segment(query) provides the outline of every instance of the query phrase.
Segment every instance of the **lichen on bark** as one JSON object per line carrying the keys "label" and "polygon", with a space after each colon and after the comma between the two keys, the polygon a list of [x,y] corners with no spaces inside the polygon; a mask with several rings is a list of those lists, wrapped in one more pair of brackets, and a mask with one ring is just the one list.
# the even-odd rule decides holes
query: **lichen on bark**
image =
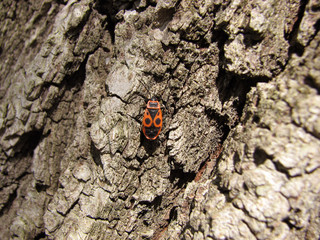
{"label": "lichen on bark", "polygon": [[[316,0],[302,1],[181,0],[137,1],[50,0],[14,2],[5,0],[0,3],[0,77],[0,201],[0,239],[318,239],[320,235],[319,227],[320,127],[319,116],[320,64],[319,5]],[[154,96],[159,100],[163,113],[163,128],[156,141],[148,141],[141,131],[141,123],[147,100]]]}

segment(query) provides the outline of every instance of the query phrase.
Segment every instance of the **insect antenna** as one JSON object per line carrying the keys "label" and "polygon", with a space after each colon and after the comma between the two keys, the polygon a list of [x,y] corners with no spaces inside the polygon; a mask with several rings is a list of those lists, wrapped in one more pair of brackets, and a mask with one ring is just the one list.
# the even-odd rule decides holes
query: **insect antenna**
{"label": "insect antenna", "polygon": [[151,96],[150,91],[145,82],[139,79],[139,81],[143,87],[144,87],[147,92],[148,95],[147,98],[146,100],[145,98],[146,102],[150,99]]}

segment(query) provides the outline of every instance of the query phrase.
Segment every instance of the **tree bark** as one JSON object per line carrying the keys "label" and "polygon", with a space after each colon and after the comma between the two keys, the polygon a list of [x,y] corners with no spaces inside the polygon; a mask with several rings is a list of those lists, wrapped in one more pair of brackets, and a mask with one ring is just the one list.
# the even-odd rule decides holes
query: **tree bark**
{"label": "tree bark", "polygon": [[[315,0],[304,1],[248,0],[151,0],[131,1],[73,0],[15,1],[3,0],[0,4],[0,208],[0,239],[318,239],[320,235],[320,119],[320,4]],[[148,141],[140,130],[147,100],[154,96],[159,100],[163,113],[163,129],[155,141]]]}

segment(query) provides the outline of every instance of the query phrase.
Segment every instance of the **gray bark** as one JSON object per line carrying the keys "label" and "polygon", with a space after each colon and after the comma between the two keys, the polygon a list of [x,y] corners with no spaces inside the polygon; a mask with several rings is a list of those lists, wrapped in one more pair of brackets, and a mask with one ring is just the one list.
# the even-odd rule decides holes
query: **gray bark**
{"label": "gray bark", "polygon": [[[0,4],[0,202],[0,239],[319,239],[320,235],[320,47],[320,6],[318,1],[238,0],[166,0],[116,1],[72,0],[16,1],[2,0]],[[160,101],[163,113],[163,130],[156,141],[147,141],[141,131],[141,123],[147,100],[154,96]]]}

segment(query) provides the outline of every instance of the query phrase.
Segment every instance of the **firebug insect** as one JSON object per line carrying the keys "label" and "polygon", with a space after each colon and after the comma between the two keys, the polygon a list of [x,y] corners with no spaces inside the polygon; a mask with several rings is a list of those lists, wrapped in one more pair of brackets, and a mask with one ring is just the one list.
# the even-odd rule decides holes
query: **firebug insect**
{"label": "firebug insect", "polygon": [[161,131],[162,127],[162,112],[161,110],[159,101],[154,97],[147,102],[147,106],[144,113],[142,124],[142,129],[143,133],[148,140],[155,140],[159,135]]}

